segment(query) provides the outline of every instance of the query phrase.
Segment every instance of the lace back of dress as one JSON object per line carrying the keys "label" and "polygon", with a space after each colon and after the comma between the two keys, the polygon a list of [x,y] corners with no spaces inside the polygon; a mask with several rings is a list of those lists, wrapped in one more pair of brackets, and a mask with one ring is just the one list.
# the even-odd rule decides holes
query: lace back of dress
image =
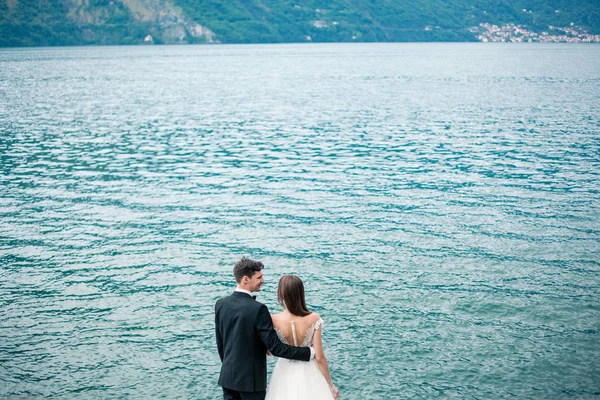
{"label": "lace back of dress", "polygon": [[[291,321],[291,326],[293,342],[294,346],[304,347],[308,347],[312,346],[314,334],[316,330],[320,329],[324,322],[321,318],[317,322],[307,329],[303,342],[299,346],[298,343],[297,334],[296,330],[295,321]],[[276,330],[277,335],[281,342],[289,345],[289,343],[282,331],[276,327],[274,327],[275,332]]]}
{"label": "lace back of dress", "polygon": [[323,321],[324,320],[320,319],[317,322],[307,329],[306,335],[304,340],[300,347],[308,347],[312,346],[315,331],[321,328]]}

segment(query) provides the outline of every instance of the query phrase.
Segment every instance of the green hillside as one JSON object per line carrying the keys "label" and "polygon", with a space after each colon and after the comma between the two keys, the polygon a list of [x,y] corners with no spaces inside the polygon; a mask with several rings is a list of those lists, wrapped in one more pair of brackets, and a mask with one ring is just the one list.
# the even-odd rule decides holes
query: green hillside
{"label": "green hillside", "polygon": [[[322,42],[341,41],[458,41],[473,40],[473,36],[464,28],[461,10],[447,5],[442,0],[423,0],[412,2],[405,2],[385,0],[380,1],[310,0],[291,1],[287,0],[256,1],[240,0],[232,0],[225,3],[218,0],[177,0],[177,4],[181,6],[189,16],[212,29],[222,42],[305,42],[309,36],[312,41]],[[432,30],[425,30],[425,26],[432,26]]]}
{"label": "green hillside", "polygon": [[95,44],[139,44],[151,34],[151,43],[197,43],[208,42],[233,43],[308,42],[421,41],[473,41],[478,39],[472,28],[482,23],[501,25],[510,24],[524,25],[535,31],[547,30],[549,25],[562,27],[573,26],[600,35],[600,2],[596,0],[518,0],[514,1],[474,0],[296,0],[125,0],[0,0],[0,46],[76,45]]}
{"label": "green hillside", "polygon": [[467,29],[482,23],[503,24],[507,23],[524,24],[538,30],[547,29],[548,25],[567,26],[572,22],[600,34],[600,2],[591,0],[581,1],[553,0],[549,1],[445,0],[381,0],[377,1],[361,0],[230,0],[226,2],[218,0],[176,0],[178,4],[193,18],[213,30],[221,41],[234,43],[241,42],[305,42],[308,35],[312,41],[324,42],[333,41],[468,41],[476,39]]}

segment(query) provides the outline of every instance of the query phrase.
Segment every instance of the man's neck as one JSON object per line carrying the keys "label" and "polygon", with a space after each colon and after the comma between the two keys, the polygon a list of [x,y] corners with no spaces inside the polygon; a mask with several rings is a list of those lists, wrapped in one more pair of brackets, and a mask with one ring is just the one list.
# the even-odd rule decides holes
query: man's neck
{"label": "man's neck", "polygon": [[235,291],[245,293],[251,296],[252,294],[249,290],[242,288],[239,286],[237,286],[235,290]]}

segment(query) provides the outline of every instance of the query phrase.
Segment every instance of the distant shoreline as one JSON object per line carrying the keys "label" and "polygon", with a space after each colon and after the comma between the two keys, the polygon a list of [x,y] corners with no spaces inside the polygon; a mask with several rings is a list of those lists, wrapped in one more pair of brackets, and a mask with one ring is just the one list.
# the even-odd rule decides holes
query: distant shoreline
{"label": "distant shoreline", "polygon": [[554,45],[558,44],[565,45],[599,45],[600,42],[493,42],[471,41],[398,41],[394,42],[390,41],[380,42],[286,42],[242,43],[177,43],[155,44],[91,44],[69,45],[22,46],[0,46],[0,50],[9,49],[63,48],[88,48],[99,47],[103,48],[114,47],[137,47],[141,48],[146,47],[186,47],[191,46],[212,47],[235,46],[264,46],[307,45],[305,46],[324,45],[333,45],[337,44],[346,45],[369,45],[376,44],[380,45],[389,44],[474,44],[490,46],[499,45]]}

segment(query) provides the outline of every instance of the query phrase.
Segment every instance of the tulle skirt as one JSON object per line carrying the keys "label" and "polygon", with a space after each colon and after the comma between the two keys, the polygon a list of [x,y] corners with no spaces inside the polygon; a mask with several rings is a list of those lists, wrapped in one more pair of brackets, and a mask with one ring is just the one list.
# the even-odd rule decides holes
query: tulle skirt
{"label": "tulle skirt", "polygon": [[283,359],[279,359],[272,373],[265,400],[333,400],[333,396],[326,380],[314,359],[308,362]]}

